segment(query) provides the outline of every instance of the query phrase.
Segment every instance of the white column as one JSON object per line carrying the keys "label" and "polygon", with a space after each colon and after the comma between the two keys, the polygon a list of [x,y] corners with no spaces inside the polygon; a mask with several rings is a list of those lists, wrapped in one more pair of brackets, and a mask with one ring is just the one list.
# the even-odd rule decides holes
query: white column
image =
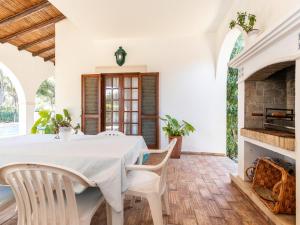
{"label": "white column", "polygon": [[34,116],[35,102],[33,101],[34,102],[30,101],[32,102],[26,102],[26,124],[25,131],[26,129],[26,134],[30,134],[31,132],[31,128],[34,122]]}
{"label": "white column", "polygon": [[240,134],[240,131],[243,127],[244,129],[244,112],[245,92],[245,82],[243,81],[238,84],[238,173],[239,177],[243,180],[245,179],[244,172],[245,171],[244,166],[245,155],[244,152],[245,148],[244,141]]}
{"label": "white column", "polygon": [[295,97],[295,111],[296,119],[295,117],[296,135],[296,167],[297,175],[296,184],[297,190],[296,195],[297,193],[296,200],[297,198],[296,206],[297,204],[296,210],[296,214],[298,215],[296,218],[296,224],[300,224],[300,176],[299,171],[300,173],[300,114],[299,116],[300,110],[300,58],[298,58],[296,62],[296,66],[295,83],[296,96]]}

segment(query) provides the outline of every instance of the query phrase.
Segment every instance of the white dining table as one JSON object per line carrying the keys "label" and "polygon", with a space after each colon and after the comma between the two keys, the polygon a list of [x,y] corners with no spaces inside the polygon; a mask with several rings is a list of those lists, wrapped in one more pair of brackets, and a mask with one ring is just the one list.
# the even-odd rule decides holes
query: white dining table
{"label": "white dining table", "polygon": [[[83,135],[73,135],[70,140],[66,141],[55,139],[55,135],[25,135],[22,136],[0,139],[0,166],[15,162],[38,163],[48,163],[66,167],[74,170],[84,175],[92,181],[96,183],[112,210],[112,219],[113,225],[123,225],[123,194],[127,189],[126,174],[125,165],[135,164],[138,159],[141,152],[147,147],[142,136],[105,136]],[[83,191],[79,189],[76,191],[80,192]]]}

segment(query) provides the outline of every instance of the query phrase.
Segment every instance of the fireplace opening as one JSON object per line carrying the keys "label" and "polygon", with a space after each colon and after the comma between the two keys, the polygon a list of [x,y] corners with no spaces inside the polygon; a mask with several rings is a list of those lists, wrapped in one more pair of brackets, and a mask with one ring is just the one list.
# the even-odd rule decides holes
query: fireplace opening
{"label": "fireplace opening", "polygon": [[[289,142],[289,146],[285,146],[285,143],[275,143],[275,145],[291,150],[294,150],[295,128],[295,61],[284,62],[271,65],[255,73],[245,81],[245,118],[244,131],[242,134],[252,138],[256,137],[255,139],[259,138],[259,140],[263,142],[273,140],[263,140],[271,137],[265,135],[265,134],[282,138],[288,138],[285,140],[279,140],[276,142]],[[256,133],[250,134],[251,131]],[[259,133],[262,135],[258,138]],[[249,131],[245,133],[245,129]]]}

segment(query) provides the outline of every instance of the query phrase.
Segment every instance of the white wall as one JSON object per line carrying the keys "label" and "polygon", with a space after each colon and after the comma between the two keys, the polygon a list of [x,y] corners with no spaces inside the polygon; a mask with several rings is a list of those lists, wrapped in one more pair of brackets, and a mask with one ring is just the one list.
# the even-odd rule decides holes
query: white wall
{"label": "white wall", "polygon": [[[94,73],[96,67],[107,66],[115,66],[114,53],[119,46],[123,46],[128,54],[126,65],[146,65],[149,72],[160,72],[160,115],[171,114],[181,119],[185,119],[195,125],[197,132],[184,140],[184,149],[191,151],[218,152],[225,153],[225,124],[224,115],[219,113],[223,104],[219,104],[223,99],[218,92],[218,87],[215,77],[215,73],[212,53],[209,48],[209,42],[205,36],[200,36],[165,39],[123,40],[114,40],[92,41],[82,35],[82,33],[74,27],[70,21],[66,20],[57,25],[56,34],[56,94],[57,98],[56,101],[58,109],[69,108],[77,120],[80,121],[81,101],[81,96],[80,75],[86,73]],[[162,145],[166,145],[166,140],[162,134]]]}
{"label": "white wall", "polygon": [[49,77],[54,75],[54,65],[49,62],[44,62],[42,58],[37,57],[33,57],[29,52],[23,51],[18,51],[16,47],[12,45],[8,44],[2,44],[0,47],[0,62],[8,68],[15,76],[19,82],[23,89],[25,94],[25,102],[20,102],[26,111],[24,115],[25,117],[24,119],[26,122],[25,126],[22,126],[23,134],[25,131],[29,132],[31,127],[33,123],[34,110],[35,104],[35,94],[41,82]]}

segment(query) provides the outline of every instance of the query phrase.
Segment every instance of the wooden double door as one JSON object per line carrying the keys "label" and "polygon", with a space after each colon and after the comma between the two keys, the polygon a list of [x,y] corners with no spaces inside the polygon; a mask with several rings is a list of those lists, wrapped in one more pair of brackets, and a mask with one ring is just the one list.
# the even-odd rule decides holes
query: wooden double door
{"label": "wooden double door", "polygon": [[82,129],[85,134],[96,134],[102,131],[110,130],[114,130],[123,132],[127,135],[143,135],[149,148],[159,148],[159,110],[158,106],[159,96],[159,89],[158,85],[159,73],[119,73],[117,74],[98,74],[82,75]]}

